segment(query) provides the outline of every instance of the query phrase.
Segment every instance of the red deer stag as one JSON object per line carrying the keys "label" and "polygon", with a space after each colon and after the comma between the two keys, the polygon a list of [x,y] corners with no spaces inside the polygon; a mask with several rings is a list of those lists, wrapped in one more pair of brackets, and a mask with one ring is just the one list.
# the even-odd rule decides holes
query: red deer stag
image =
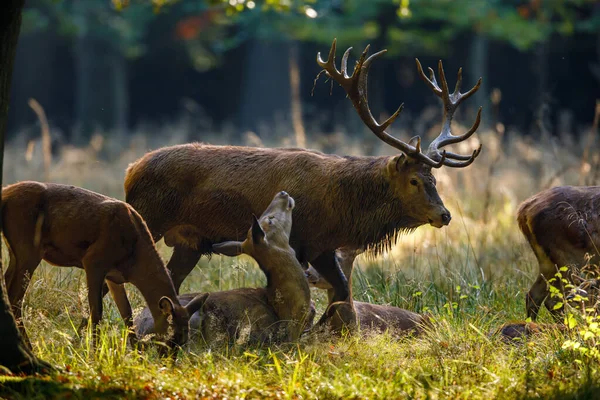
{"label": "red deer stag", "polygon": [[[560,316],[561,308],[555,309],[555,305],[561,300],[550,295],[549,285],[553,285],[562,292],[564,288],[561,279],[552,280],[561,267],[565,266],[577,269],[586,264],[586,254],[597,254],[600,243],[600,223],[598,216],[600,209],[600,187],[583,187],[563,186],[545,190],[524,201],[518,209],[518,221],[519,227],[535,254],[539,265],[539,275],[526,296],[526,304],[527,316],[535,321],[543,303],[556,320]],[[563,274],[563,278],[569,278],[572,272]],[[581,288],[585,290],[585,281]]]}
{"label": "red deer stag", "polygon": [[[426,326],[430,323],[429,318],[423,315],[396,307],[361,302],[352,300],[352,305],[356,314],[357,324],[364,331],[372,331],[383,332],[387,331],[396,336],[398,336],[408,333],[419,333]],[[338,249],[336,253],[340,266],[350,285],[352,284],[352,274],[354,261],[359,252],[351,249]],[[313,286],[318,288],[327,290],[330,303],[333,296],[333,288],[326,280],[322,278],[316,270],[311,266],[305,272],[308,282]],[[342,315],[349,311],[343,309],[352,307],[347,303],[338,305],[336,311]],[[334,325],[334,329],[340,328]],[[340,320],[344,320],[343,316]]]}
{"label": "red deer stag", "polygon": [[[164,339],[172,346],[184,344],[187,340],[189,314],[179,303],[174,286],[167,270],[155,247],[153,240],[141,216],[127,203],[90,191],[72,186],[26,181],[7,186],[2,191],[2,214],[5,240],[10,256],[10,263],[5,275],[8,296],[16,318],[20,321],[22,301],[31,277],[42,259],[53,265],[79,267],[85,270],[91,319],[95,328],[102,318],[102,289],[105,279],[111,292],[117,287],[115,300],[127,325],[131,325],[131,308],[126,297],[118,297],[124,293],[121,283],[130,282],[140,290],[154,318],[158,323],[157,331],[165,337],[169,329],[173,333]],[[29,344],[24,327],[20,322],[20,329]]]}
{"label": "red deer stag", "polygon": [[476,131],[480,122],[480,109],[474,124],[466,133],[456,136],[451,133],[451,121],[458,106],[479,88],[481,80],[468,92],[460,93],[462,78],[460,69],[454,93],[449,91],[441,61],[438,66],[440,85],[430,68],[431,78],[427,78],[417,60],[418,71],[429,87],[443,101],[443,123],[440,135],[431,143],[426,153],[421,151],[421,140],[417,136],[407,143],[390,135],[386,130],[400,113],[402,106],[387,120],[379,125],[374,118],[367,103],[367,75],[373,61],[384,54],[384,50],[367,57],[368,45],[349,77],[347,65],[350,48],[344,53],[340,70],[334,65],[336,46],[335,39],[326,62],[317,55],[317,61],[330,77],[343,87],[362,120],[378,138],[402,152],[395,156],[367,157],[343,157],[302,149],[219,146],[195,143],[162,148],[148,153],[128,167],[124,185],[127,201],[144,217],[155,240],[162,239],[175,249],[167,267],[170,271],[177,291],[202,254],[211,254],[213,243],[241,239],[252,216],[267,207],[273,193],[286,189],[298,201],[290,241],[301,264],[310,263],[334,287],[333,301],[345,301],[350,298],[348,283],[336,261],[335,250],[340,247],[363,248],[379,251],[389,246],[401,231],[410,231],[426,223],[439,228],[450,223],[451,216],[437,193],[432,168],[449,167],[467,167],[480,154],[481,146],[468,156],[441,150],[444,146],[464,141]]}
{"label": "red deer stag", "polygon": [[[198,334],[209,345],[242,341],[265,342],[297,340],[302,332],[311,326],[315,311],[311,302],[310,291],[303,269],[289,244],[289,239],[292,223],[292,211],[295,201],[285,192],[279,192],[258,221],[256,217],[243,242],[232,241],[213,245],[214,252],[231,256],[246,254],[252,256],[258,263],[267,278],[267,288],[246,288],[210,293],[192,293],[179,296],[180,302],[184,304],[190,315],[190,326],[192,334]],[[145,309],[136,319],[135,325],[139,337],[153,332],[153,322],[149,310]]]}

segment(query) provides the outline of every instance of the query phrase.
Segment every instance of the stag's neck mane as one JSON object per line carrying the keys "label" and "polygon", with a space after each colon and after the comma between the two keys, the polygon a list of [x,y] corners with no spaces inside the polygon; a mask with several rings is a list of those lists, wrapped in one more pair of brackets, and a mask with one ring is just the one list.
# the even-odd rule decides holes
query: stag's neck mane
{"label": "stag's neck mane", "polygon": [[395,196],[386,176],[386,169],[390,156],[382,157],[347,157],[348,161],[337,173],[331,184],[331,190],[335,195],[331,197],[337,204],[330,204],[339,216],[338,225],[343,232],[336,232],[347,239],[347,245],[357,248],[364,248],[376,254],[390,249],[400,234],[415,229],[422,224],[406,215],[402,202]]}

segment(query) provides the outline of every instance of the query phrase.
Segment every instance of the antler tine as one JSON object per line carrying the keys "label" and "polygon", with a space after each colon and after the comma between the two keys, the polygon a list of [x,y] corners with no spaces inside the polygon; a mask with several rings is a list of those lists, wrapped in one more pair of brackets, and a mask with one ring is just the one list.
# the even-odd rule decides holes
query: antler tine
{"label": "antler tine", "polygon": [[349,78],[349,76],[347,73],[347,62],[350,52],[352,49],[352,47],[349,47],[345,52],[343,55],[341,62],[341,73],[343,74],[344,78]]}
{"label": "antler tine", "polygon": [[434,71],[430,68],[429,68],[431,79],[426,76],[421,65],[420,61],[416,58],[415,60],[420,77],[426,82],[431,89],[437,96],[441,96],[441,91],[435,79]]}
{"label": "antler tine", "polygon": [[[448,110],[448,107],[446,103],[452,104],[451,100],[450,99],[450,95],[448,86],[443,67],[442,62],[443,61],[439,60],[438,65],[438,72],[440,76],[441,88],[441,96],[440,96],[443,100],[444,101],[445,109]],[[460,94],[457,95],[460,96]]]}
{"label": "antler tine", "polygon": [[[448,153],[444,149],[443,154],[447,156],[446,160],[443,164],[448,167],[461,168],[468,166],[474,162],[474,161],[480,153],[482,148],[482,144],[476,149],[474,150],[471,156],[465,156],[467,157],[467,161],[463,162],[455,161],[448,159],[449,157]],[[460,157],[466,157],[461,155],[456,155]]]}
{"label": "antler tine", "polygon": [[454,92],[453,91],[453,96],[456,96],[460,94],[460,90],[462,85],[462,67],[460,67],[457,74],[457,79]]}

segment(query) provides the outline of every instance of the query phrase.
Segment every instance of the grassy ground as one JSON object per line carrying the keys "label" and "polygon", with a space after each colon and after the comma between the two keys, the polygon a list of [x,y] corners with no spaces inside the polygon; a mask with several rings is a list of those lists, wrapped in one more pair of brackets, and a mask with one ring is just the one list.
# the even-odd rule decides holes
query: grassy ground
{"label": "grassy ground", "polygon": [[[460,171],[438,170],[438,189],[454,218],[447,228],[420,227],[416,232],[402,237],[392,251],[375,258],[363,256],[356,260],[353,289],[355,299],[431,313],[436,322],[424,335],[397,340],[386,335],[346,336],[340,339],[305,337],[301,342],[274,347],[234,347],[224,350],[209,350],[193,344],[174,361],[161,359],[152,351],[141,353],[125,345],[123,328],[111,299],[107,298],[100,350],[91,353],[88,337],[78,338],[75,330],[87,306],[84,275],[80,270],[43,265],[35,272],[26,298],[25,323],[37,354],[62,370],[49,378],[0,377],[0,396],[8,398],[205,398],[462,398],[466,399],[597,398],[600,388],[600,375],[594,331],[580,318],[571,332],[548,331],[520,344],[508,344],[492,333],[505,322],[525,319],[524,298],[537,273],[537,263],[514,222],[519,201],[547,186],[562,183],[576,184],[580,181],[581,148],[566,138],[545,149],[510,136],[502,146],[496,135],[487,133],[479,135],[487,148],[475,165]],[[70,182],[122,198],[122,169],[150,146],[131,146],[111,160],[98,158],[68,173],[68,153],[64,153],[50,172],[51,180]],[[182,292],[219,290],[265,284],[257,266],[249,258],[229,259],[216,256],[209,261],[204,258],[184,283]],[[41,179],[40,165],[21,160],[18,148],[9,153],[8,180]],[[127,287],[138,312],[144,305],[140,295],[132,286]],[[351,142],[336,153],[354,154],[360,152],[360,143]],[[319,311],[324,309],[325,293],[313,288],[313,295]],[[562,149],[560,157],[544,157],[556,148]],[[164,258],[168,259],[171,250],[158,243]],[[591,159],[587,178],[596,170]],[[550,321],[547,311],[542,313],[540,321]]]}

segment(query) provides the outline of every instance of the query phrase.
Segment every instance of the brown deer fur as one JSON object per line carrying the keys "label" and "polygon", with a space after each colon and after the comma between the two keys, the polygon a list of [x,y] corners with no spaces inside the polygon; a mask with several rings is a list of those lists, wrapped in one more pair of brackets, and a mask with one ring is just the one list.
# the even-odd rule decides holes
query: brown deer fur
{"label": "brown deer fur", "polygon": [[[561,300],[550,296],[547,282],[552,279],[561,267],[565,266],[578,268],[586,264],[586,254],[596,254],[600,241],[600,221],[598,217],[600,210],[600,187],[581,187],[563,186],[545,190],[524,201],[518,209],[518,221],[519,227],[529,243],[539,263],[539,274],[535,282],[526,296],[527,316],[535,320],[542,304],[557,318],[561,310],[554,310],[554,305]],[[557,279],[550,283],[562,291],[563,287],[561,280]],[[569,278],[571,273],[562,273],[563,278]]]}
{"label": "brown deer fur", "polygon": [[[214,250],[218,253],[233,256],[244,254],[252,256],[258,263],[267,278],[267,288],[244,288],[220,292],[182,295],[178,297],[191,315],[190,324],[192,332],[201,336],[205,342],[212,345],[224,342],[241,341],[253,341],[264,342],[297,340],[302,332],[311,326],[314,315],[314,307],[311,302],[309,287],[302,268],[288,242],[292,224],[292,211],[295,201],[285,192],[279,192],[260,218],[254,221],[244,242],[227,242],[214,245]],[[152,332],[152,318],[146,308],[135,321],[137,334],[141,336]]]}
{"label": "brown deer fur", "polygon": [[[340,322],[344,320],[344,314],[350,314],[351,304],[353,306],[360,329],[364,331],[374,331],[381,332],[388,331],[395,335],[401,335],[411,332],[418,333],[426,326],[430,324],[430,320],[427,316],[396,307],[368,303],[356,301],[352,301],[352,303],[344,302],[331,303],[336,313],[341,315],[332,319],[331,323],[334,330],[340,329]],[[339,249],[336,253],[339,263],[343,272],[351,285],[353,265],[355,259],[359,251],[348,249]],[[319,275],[315,268],[309,267],[305,272],[308,282],[315,287],[328,290],[328,294],[330,302],[333,294],[331,285]]]}
{"label": "brown deer fur", "polygon": [[[31,277],[42,259],[53,265],[78,267],[85,270],[92,323],[96,326],[102,318],[102,288],[105,278],[110,288],[120,287],[117,296],[122,292],[122,283],[129,282],[136,286],[143,295],[154,318],[158,323],[158,332],[164,336],[171,325],[173,333],[167,340],[174,345],[181,345],[187,340],[189,315],[179,304],[173,284],[142,218],[130,205],[94,192],[72,186],[26,181],[7,186],[2,191],[2,212],[4,236],[10,255],[10,263],[5,275],[8,296],[16,318],[20,319],[23,298]],[[127,300],[115,297],[125,322],[130,324],[131,308]],[[25,338],[26,333],[21,323],[20,328]],[[168,317],[172,317],[172,323],[168,323]]]}

